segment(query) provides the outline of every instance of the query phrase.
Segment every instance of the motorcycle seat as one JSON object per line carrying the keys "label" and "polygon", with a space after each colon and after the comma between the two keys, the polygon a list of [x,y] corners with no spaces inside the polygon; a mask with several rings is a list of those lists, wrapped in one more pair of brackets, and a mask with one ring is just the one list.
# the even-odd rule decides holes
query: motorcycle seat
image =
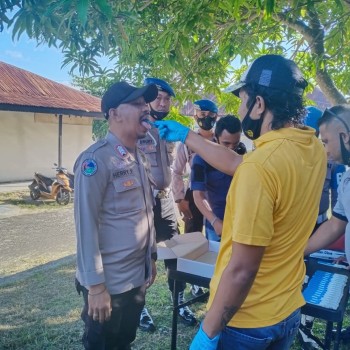
{"label": "motorcycle seat", "polygon": [[45,183],[46,186],[48,186],[52,185],[53,181],[52,179],[45,176],[41,174],[38,173],[36,174],[39,179],[44,183]]}

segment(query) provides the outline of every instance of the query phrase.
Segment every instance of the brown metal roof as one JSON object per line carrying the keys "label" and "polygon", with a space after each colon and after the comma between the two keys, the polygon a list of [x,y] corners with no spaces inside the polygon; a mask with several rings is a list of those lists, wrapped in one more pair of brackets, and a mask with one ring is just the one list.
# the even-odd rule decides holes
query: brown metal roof
{"label": "brown metal roof", "polygon": [[0,61],[0,110],[25,111],[83,116],[88,116],[102,118],[101,107],[101,99],[64,85],[42,77],[30,72]]}

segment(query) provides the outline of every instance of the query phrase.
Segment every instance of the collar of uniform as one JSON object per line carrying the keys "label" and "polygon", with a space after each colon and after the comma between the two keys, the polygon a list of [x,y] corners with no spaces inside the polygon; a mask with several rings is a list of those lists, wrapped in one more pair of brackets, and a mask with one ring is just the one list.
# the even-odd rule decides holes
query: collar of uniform
{"label": "collar of uniform", "polygon": [[[112,146],[115,151],[115,153],[119,158],[124,159],[125,159],[131,156],[130,152],[127,149],[121,142],[117,137],[116,135],[109,131],[106,136],[106,139],[108,143]],[[119,145],[123,147],[129,156],[124,157],[118,152],[116,150],[116,146],[120,146]]]}
{"label": "collar of uniform", "polygon": [[107,141],[114,147],[116,145],[120,145],[118,144],[122,145],[121,141],[118,139],[116,135],[109,131],[108,132],[105,138],[106,138]]}
{"label": "collar of uniform", "polygon": [[254,141],[255,148],[257,148],[263,145],[264,143],[280,139],[286,139],[291,140],[295,142],[308,143],[310,142],[311,138],[315,136],[315,130],[306,126],[301,127],[303,128],[297,128],[291,127],[287,128],[283,128],[276,130],[272,130],[264,134]]}

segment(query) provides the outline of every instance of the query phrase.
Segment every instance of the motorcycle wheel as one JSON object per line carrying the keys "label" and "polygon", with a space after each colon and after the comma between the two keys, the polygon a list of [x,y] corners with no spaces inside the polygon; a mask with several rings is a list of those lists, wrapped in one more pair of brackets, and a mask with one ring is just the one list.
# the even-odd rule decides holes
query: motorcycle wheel
{"label": "motorcycle wheel", "polygon": [[40,191],[36,190],[31,190],[30,193],[30,197],[34,200],[35,200],[39,199],[40,195]]}
{"label": "motorcycle wheel", "polygon": [[71,196],[70,192],[64,189],[60,189],[57,194],[56,198],[56,202],[60,205],[66,205],[70,202],[71,198]]}

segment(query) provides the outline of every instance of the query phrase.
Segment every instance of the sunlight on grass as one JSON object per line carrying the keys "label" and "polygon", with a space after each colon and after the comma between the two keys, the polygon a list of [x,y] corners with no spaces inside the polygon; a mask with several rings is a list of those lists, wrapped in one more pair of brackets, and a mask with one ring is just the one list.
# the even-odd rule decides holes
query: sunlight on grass
{"label": "sunlight on grass", "polygon": [[[83,329],[83,324],[80,319],[80,314],[83,303],[82,297],[77,294],[74,287],[74,280],[75,268],[74,264],[70,263],[38,273],[31,277],[0,288],[0,299],[2,300],[0,310],[0,349],[53,350],[61,349],[74,350],[82,349],[80,341]],[[157,264],[158,272],[158,277],[154,285],[148,290],[147,299],[147,306],[154,319],[157,329],[155,333],[151,334],[138,331],[136,339],[132,347],[133,350],[159,350],[170,349],[172,307],[163,262],[159,260]],[[187,327],[179,322],[177,344],[179,350],[187,349],[198,328]],[[204,318],[205,312],[205,304],[198,303],[190,306],[200,321]],[[324,322],[316,320],[313,332],[322,337],[325,327]],[[293,345],[292,350],[300,350],[301,346],[297,342]],[[347,312],[344,326],[349,325],[349,312]],[[341,350],[348,349],[347,345],[341,345]],[[186,297],[189,298],[189,288],[186,288]]]}
{"label": "sunlight on grass", "polygon": [[[42,350],[82,350],[81,339],[83,329],[83,324],[80,318],[83,300],[77,293],[74,286],[75,264],[65,260],[60,265],[51,267],[45,265],[73,252],[62,252],[57,256],[50,252],[46,255],[36,257],[24,256],[10,264],[1,266],[0,274],[18,276],[18,280],[0,287],[0,298],[1,302],[0,311],[0,349],[13,350]],[[158,275],[155,284],[147,291],[146,304],[154,320],[157,329],[152,335],[138,330],[136,339],[132,346],[132,350],[159,350],[170,349],[171,336],[172,306],[163,261],[157,261]],[[186,327],[179,321],[178,327],[177,350],[187,349],[199,327]],[[205,304],[198,303],[190,306],[199,321],[203,320],[206,312]],[[325,330],[325,321],[315,320],[313,331],[316,335],[322,338]],[[350,326],[350,319],[349,310],[346,310],[343,327]],[[33,206],[29,203],[30,210],[46,210],[47,205]],[[0,201],[18,200],[12,196],[0,195]],[[296,341],[291,350],[301,350],[300,344]],[[340,350],[349,350],[348,344],[342,344]],[[188,285],[185,295],[187,299],[191,298]],[[180,232],[183,232],[183,221],[179,220]],[[32,271],[29,277],[24,274],[28,271]]]}
{"label": "sunlight on grass", "polygon": [[[15,205],[21,209],[36,210],[53,210],[58,209],[62,206],[58,205],[55,200],[47,199],[39,199],[35,201],[30,198],[29,190],[27,191],[21,191],[0,193],[0,205]],[[63,207],[67,208],[72,207],[73,203],[72,202]]]}

